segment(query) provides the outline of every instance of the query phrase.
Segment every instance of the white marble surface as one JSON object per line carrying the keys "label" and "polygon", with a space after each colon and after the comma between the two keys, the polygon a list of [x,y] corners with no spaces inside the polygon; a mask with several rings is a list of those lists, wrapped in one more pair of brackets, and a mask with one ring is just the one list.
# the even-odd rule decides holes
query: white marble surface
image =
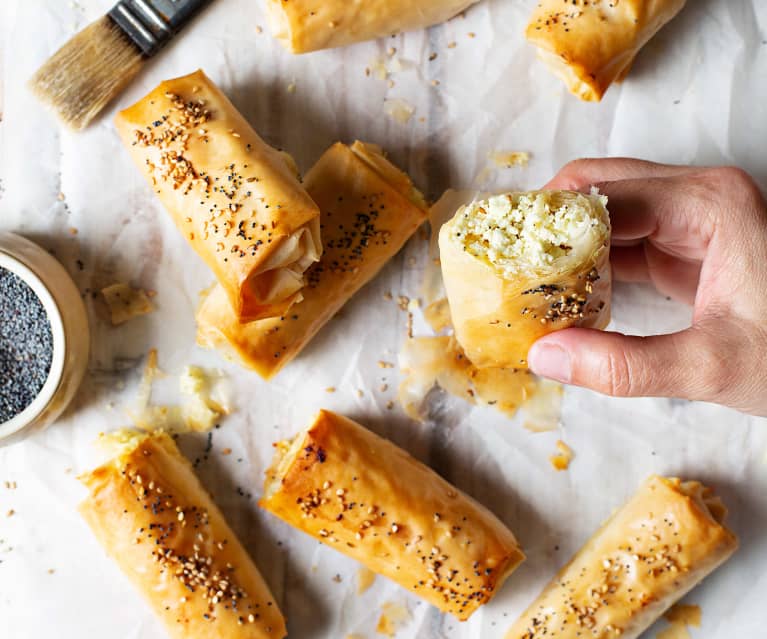
{"label": "white marble surface", "polygon": [[[532,151],[530,168],[491,172],[486,188],[538,186],[566,161],[579,156],[625,155],[682,163],[739,163],[767,187],[767,5],[761,0],[696,0],[642,52],[628,81],[597,105],[578,103],[536,61],[520,35],[535,0],[485,0],[462,17],[428,31],[300,57],[287,55],[269,36],[259,1],[220,0],[144,73],[94,127],[79,135],[63,131],[26,91],[24,83],[40,63],[78,29],[108,10],[107,1],[1,0],[3,121],[0,127],[0,228],[21,232],[56,252],[84,293],[120,279],[158,292],[156,313],[114,330],[91,314],[93,345],[88,377],[71,411],[45,434],[0,451],[0,638],[5,639],[161,639],[165,633],[114,565],[105,556],[74,509],[84,493],[74,476],[92,463],[92,442],[98,432],[124,426],[146,350],[157,346],[162,368],[173,374],[190,362],[226,368],[237,393],[237,409],[213,435],[213,452],[199,472],[266,577],[289,620],[290,637],[341,639],[352,632],[371,639],[382,602],[404,602],[413,617],[396,636],[425,639],[497,638],[557,568],[650,472],[679,474],[712,482],[728,502],[743,546],[734,559],[687,598],[703,607],[703,625],[694,638],[763,637],[767,578],[767,422],[714,406],[655,399],[617,400],[570,388],[565,394],[561,432],[533,434],[489,409],[472,409],[453,400],[437,398],[428,423],[420,425],[384,408],[396,388],[397,371],[377,368],[378,359],[394,361],[405,330],[405,316],[383,293],[418,295],[426,244],[415,239],[316,339],[302,356],[270,384],[195,347],[192,313],[199,291],[212,280],[208,271],[182,239],[129,160],[110,125],[115,108],[135,101],[161,80],[204,67],[267,140],[290,151],[305,170],[332,141],[359,138],[382,144],[432,197],[447,187],[476,187],[490,151]],[[260,512],[255,503],[273,441],[296,432],[321,405],[344,412],[394,440],[491,508],[517,533],[530,558],[489,605],[463,625],[444,617],[380,577],[364,596],[355,595],[356,564]],[[690,312],[643,288],[618,286],[615,296],[615,327],[637,334],[683,327]],[[405,69],[392,75],[393,87],[363,71],[392,46]],[[556,474],[546,460],[561,436],[578,455],[568,472]],[[404,98],[417,109],[412,120],[403,126],[382,114],[385,98]],[[183,436],[182,447],[193,458],[205,447],[205,436]],[[392,390],[379,392],[383,376]]]}

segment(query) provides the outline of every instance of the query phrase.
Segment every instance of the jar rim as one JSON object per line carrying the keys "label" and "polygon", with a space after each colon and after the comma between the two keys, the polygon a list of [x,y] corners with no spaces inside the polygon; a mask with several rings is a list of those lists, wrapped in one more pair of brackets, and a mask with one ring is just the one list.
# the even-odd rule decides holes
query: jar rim
{"label": "jar rim", "polygon": [[53,349],[51,365],[45,382],[37,395],[29,405],[9,420],[0,424],[0,440],[15,434],[31,424],[45,411],[56,393],[62,381],[66,357],[67,341],[61,312],[51,292],[38,275],[20,259],[0,249],[0,267],[19,277],[37,296],[46,312],[50,324],[53,343]]}

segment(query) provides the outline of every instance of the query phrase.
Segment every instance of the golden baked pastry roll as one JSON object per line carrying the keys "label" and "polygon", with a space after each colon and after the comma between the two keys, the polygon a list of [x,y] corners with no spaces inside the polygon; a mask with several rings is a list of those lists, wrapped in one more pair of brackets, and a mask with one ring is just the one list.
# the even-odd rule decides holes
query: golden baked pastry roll
{"label": "golden baked pastry roll", "polygon": [[174,639],[280,639],[287,634],[284,619],[260,573],[195,475],[189,462],[181,455],[172,438],[164,433],[151,434],[126,433],[121,452],[112,460],[80,478],[89,490],[89,495],[78,509],[101,544],[144,597]]}
{"label": "golden baked pastry roll", "polygon": [[583,100],[599,102],[612,82],[622,80],[628,72],[637,53],[653,36],[683,8],[686,0],[542,0],[538,2],[526,30],[526,38],[538,48],[539,57],[555,75],[564,81],[570,91]]}
{"label": "golden baked pastry roll", "polygon": [[212,270],[225,291],[239,320],[246,321],[279,315],[301,299],[305,270],[321,256],[318,208],[298,181],[293,159],[266,144],[226,97],[201,70],[186,76],[163,82],[143,99],[117,115],[115,122],[118,132],[137,165],[154,189],[186,239]]}
{"label": "golden baked pastry roll", "polygon": [[667,609],[731,556],[738,544],[736,536],[722,524],[727,513],[721,501],[699,482],[651,476],[633,498],[613,515],[557,575],[512,627],[505,639],[575,639],[586,637],[601,639],[635,639]]}
{"label": "golden baked pastry roll", "polygon": [[471,362],[478,367],[527,368],[528,349],[538,338],[553,331],[573,326],[603,328],[609,323],[611,282],[609,259],[610,223],[604,196],[567,191],[535,191],[498,195],[463,206],[439,231],[440,262],[456,337]]}
{"label": "golden baked pastry roll", "polygon": [[343,46],[357,42],[388,36],[400,32],[420,29],[446,21],[474,4],[479,0],[367,0],[363,3],[359,0],[266,0],[268,16],[273,35],[293,53],[302,53],[322,49]]}
{"label": "golden baked pastry roll", "polygon": [[351,147],[338,143],[327,150],[305,177],[307,191],[320,207],[324,248],[322,259],[308,270],[302,301],[290,309],[284,316],[246,324],[239,324],[221,288],[212,289],[198,310],[198,343],[204,347],[221,349],[224,354],[268,379],[295,357],[328,320],[395,255],[426,218],[427,208],[422,196],[414,187],[409,177],[390,163],[376,146],[355,142]]}
{"label": "golden baked pastry roll", "polygon": [[266,471],[265,494],[258,504],[288,523],[401,585],[443,611],[465,620],[483,604],[490,600],[508,576],[523,561],[524,556],[513,534],[489,511],[401,449],[351,420],[323,409],[309,427],[291,441],[278,443],[273,466]]}

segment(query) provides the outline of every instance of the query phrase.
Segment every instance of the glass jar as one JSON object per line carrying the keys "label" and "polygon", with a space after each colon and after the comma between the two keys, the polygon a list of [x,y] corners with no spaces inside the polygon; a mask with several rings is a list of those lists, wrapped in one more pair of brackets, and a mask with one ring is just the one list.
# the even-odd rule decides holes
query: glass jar
{"label": "glass jar", "polygon": [[67,272],[59,262],[40,246],[14,233],[0,232],[0,267],[19,277],[38,297],[49,319],[52,339],[52,356],[50,370],[40,391],[29,405],[7,421],[0,423],[0,446],[21,440],[28,435],[46,427],[58,418],[73,398],[82,380],[87,367],[90,341],[87,314],[78,289]]}

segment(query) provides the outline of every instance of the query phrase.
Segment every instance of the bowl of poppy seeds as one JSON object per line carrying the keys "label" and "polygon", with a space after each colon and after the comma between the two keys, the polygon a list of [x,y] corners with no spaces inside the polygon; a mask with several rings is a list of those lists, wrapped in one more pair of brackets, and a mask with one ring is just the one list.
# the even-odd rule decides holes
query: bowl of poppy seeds
{"label": "bowl of poppy seeds", "polygon": [[52,423],[61,413],[72,398],[84,374],[88,351],[88,325],[83,302],[74,283],[58,261],[36,244],[12,233],[0,233],[0,445],[16,441],[30,433]]}

